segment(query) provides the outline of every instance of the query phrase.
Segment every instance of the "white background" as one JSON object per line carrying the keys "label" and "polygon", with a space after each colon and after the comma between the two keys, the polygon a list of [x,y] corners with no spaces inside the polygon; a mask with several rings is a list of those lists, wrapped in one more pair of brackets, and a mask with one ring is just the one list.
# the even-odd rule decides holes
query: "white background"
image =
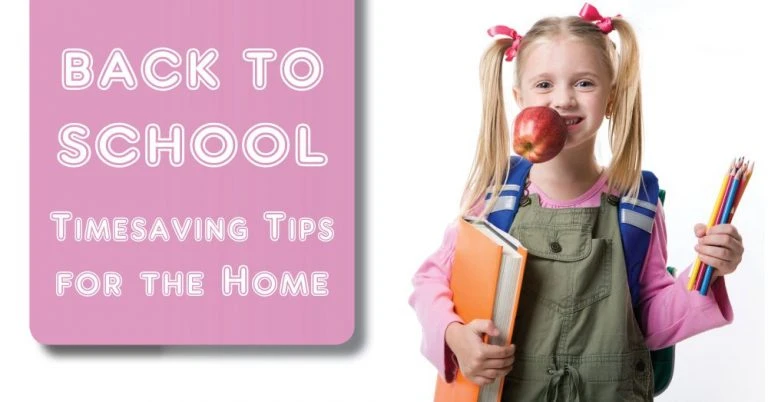
{"label": "white background", "polygon": [[[535,2],[495,1],[458,2],[383,0],[359,5],[359,195],[360,227],[358,248],[361,274],[357,338],[349,345],[336,349],[294,348],[103,348],[50,349],[35,343],[28,330],[28,151],[28,2],[4,2],[0,11],[0,79],[3,156],[0,160],[2,210],[0,304],[0,401],[121,401],[150,400],[179,401],[429,401],[436,372],[419,353],[420,328],[407,302],[411,289],[410,279],[421,262],[439,245],[443,229],[456,212],[459,195],[471,161],[479,125],[480,105],[477,75],[480,55],[490,42],[484,31],[492,25],[505,24],[524,32],[541,16],[578,13],[580,1]],[[741,268],[727,280],[736,319],[732,325],[701,334],[678,345],[675,378],[661,401],[764,401],[765,390],[765,235],[765,177],[768,167],[764,143],[767,100],[766,62],[758,59],[766,49],[764,6],[744,0],[721,2],[680,1],[673,6],[658,1],[603,1],[594,3],[604,15],[623,14],[636,28],[640,43],[646,141],[644,168],[655,171],[668,195],[666,206],[670,263],[681,268],[693,260],[693,223],[707,220],[725,167],[734,156],[745,155],[759,162],[734,222],[744,236],[746,250]],[[606,161],[604,142],[599,157]]]}

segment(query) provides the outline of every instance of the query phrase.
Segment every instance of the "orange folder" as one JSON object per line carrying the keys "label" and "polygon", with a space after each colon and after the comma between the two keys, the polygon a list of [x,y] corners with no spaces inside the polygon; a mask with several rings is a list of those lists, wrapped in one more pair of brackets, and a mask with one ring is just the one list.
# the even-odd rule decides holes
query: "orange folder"
{"label": "orange folder", "polygon": [[[501,333],[495,337],[485,337],[484,342],[500,345],[507,345],[511,343],[512,336],[527,255],[527,251],[521,243],[510,235],[501,231],[486,221],[478,218],[467,217],[460,219],[450,283],[456,313],[467,323],[475,319],[491,319]],[[456,378],[449,384],[438,375],[434,402],[500,402],[504,378],[499,378],[493,383],[481,387],[468,380],[459,369]]]}

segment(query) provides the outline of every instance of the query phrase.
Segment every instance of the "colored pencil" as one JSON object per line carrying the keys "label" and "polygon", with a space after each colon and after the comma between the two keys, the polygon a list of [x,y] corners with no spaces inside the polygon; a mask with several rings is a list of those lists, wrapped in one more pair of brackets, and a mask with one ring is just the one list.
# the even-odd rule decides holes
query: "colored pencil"
{"label": "colored pencil", "polygon": [[752,163],[748,163],[746,173],[746,178],[743,180],[737,193],[733,208],[731,212],[731,215],[728,222],[730,223],[736,210],[738,206],[742,196],[751,177],[754,166],[754,161],[750,162]]}
{"label": "colored pencil", "polygon": [[[718,224],[724,224],[728,222],[733,208],[737,192],[745,170],[743,166],[739,166],[733,178],[733,180],[729,190],[723,215]],[[713,272],[713,267],[707,266],[703,280],[699,289],[699,293],[706,296],[710,284]]]}
{"label": "colored pencil", "polygon": [[725,207],[725,203],[727,199],[727,196],[730,192],[733,185],[734,178],[737,171],[739,163],[737,159],[737,163],[731,166],[729,176],[729,180],[727,184],[726,191],[724,197],[721,201],[718,214],[715,220],[715,224],[719,224],[721,222],[724,212]]}
{"label": "colored pencil", "polygon": [[[707,228],[711,227],[714,225],[716,217],[719,211],[722,201],[730,176],[730,168],[726,173],[723,180],[713,209],[709,219]],[[697,255],[691,271],[688,286],[688,290],[690,291],[694,290],[694,286],[697,282],[698,274],[701,269],[702,263]]]}
{"label": "colored pencil", "polygon": [[[708,227],[708,228],[719,224],[725,212],[724,211],[728,195],[730,193],[737,167],[740,163],[741,159],[736,157],[729,168],[727,184],[723,195],[718,202],[718,211],[712,225]],[[701,268],[698,272],[694,287],[694,290],[701,292],[701,286],[705,276],[706,272],[709,267],[708,265],[702,263]]]}

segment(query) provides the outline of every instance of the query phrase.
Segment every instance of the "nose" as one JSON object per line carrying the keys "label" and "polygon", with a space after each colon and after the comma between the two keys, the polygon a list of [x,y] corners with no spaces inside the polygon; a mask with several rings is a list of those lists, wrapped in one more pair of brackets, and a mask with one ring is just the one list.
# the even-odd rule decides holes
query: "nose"
{"label": "nose", "polygon": [[573,92],[570,87],[561,87],[553,93],[552,103],[552,107],[558,110],[567,110],[572,108],[576,106],[576,100]]}

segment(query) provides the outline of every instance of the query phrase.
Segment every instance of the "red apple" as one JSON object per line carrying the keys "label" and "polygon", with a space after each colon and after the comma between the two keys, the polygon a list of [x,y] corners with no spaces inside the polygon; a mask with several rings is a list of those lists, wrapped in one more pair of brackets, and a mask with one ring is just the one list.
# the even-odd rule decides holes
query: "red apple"
{"label": "red apple", "polygon": [[564,147],[567,135],[567,127],[565,121],[553,108],[542,106],[524,108],[517,116],[514,125],[513,148],[516,153],[533,163],[542,163],[554,158]]}

